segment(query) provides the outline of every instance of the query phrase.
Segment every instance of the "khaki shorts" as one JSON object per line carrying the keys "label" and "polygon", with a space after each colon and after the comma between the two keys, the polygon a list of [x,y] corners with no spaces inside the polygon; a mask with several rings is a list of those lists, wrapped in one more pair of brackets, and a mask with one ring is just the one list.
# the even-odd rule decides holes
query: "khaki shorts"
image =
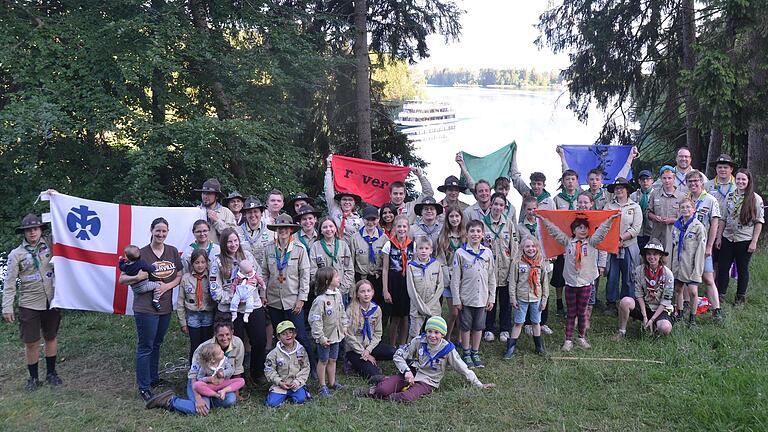
{"label": "khaki shorts", "polygon": [[41,332],[45,341],[49,341],[55,339],[57,335],[61,319],[60,309],[36,310],[20,307],[18,317],[20,326],[21,340],[25,343],[33,343],[39,341]]}

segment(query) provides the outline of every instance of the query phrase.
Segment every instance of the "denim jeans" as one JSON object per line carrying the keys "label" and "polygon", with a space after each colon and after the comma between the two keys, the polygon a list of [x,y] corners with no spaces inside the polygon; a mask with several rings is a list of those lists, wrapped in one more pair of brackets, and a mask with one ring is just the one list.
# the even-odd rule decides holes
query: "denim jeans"
{"label": "denim jeans", "polygon": [[[310,343],[306,329],[303,312],[296,314],[290,309],[288,310],[278,309],[271,306],[267,308],[269,314],[270,320],[273,324],[273,328],[276,333],[277,325],[284,320],[290,320],[296,328],[296,339],[305,349],[310,359],[311,369],[315,371],[317,360],[315,351]],[[275,341],[277,339],[277,335],[275,332]]]}
{"label": "denim jeans", "polygon": [[308,393],[303,385],[297,390],[288,390],[287,394],[283,394],[274,392],[269,392],[265,401],[265,405],[272,408],[276,408],[283,404],[287,398],[291,398],[294,404],[302,404],[306,401],[308,397]]}
{"label": "denim jeans", "polygon": [[[195,393],[192,387],[192,379],[188,379],[187,388],[187,399],[182,399],[179,397],[172,398],[171,403],[172,410],[182,413],[192,415],[197,415],[195,400]],[[232,407],[236,402],[236,392],[229,392],[226,395],[224,400],[202,396],[202,399],[205,401],[209,408],[214,407]]]}
{"label": "denim jeans", "polygon": [[151,383],[159,381],[159,374],[158,374],[160,355],[160,347],[169,326],[172,314],[170,313],[163,315],[149,314],[136,312],[134,315],[137,333],[137,344],[135,360],[136,366],[136,379],[139,390],[150,390]]}
{"label": "denim jeans", "polygon": [[606,289],[606,302],[615,304],[620,299],[624,297],[634,297],[634,288],[631,283],[631,274],[633,270],[632,265],[633,265],[630,253],[625,247],[624,250],[623,258],[619,258],[617,254],[609,254],[609,268]]}

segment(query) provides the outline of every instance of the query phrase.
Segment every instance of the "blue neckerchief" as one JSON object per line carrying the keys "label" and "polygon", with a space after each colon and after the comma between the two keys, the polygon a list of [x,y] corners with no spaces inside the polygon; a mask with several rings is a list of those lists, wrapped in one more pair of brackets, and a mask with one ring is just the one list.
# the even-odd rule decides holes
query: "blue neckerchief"
{"label": "blue neckerchief", "polygon": [[435,370],[437,369],[434,364],[434,362],[444,357],[456,348],[452,342],[448,341],[446,346],[433,356],[429,353],[428,344],[426,341],[426,336],[422,333],[422,340],[421,347],[423,354],[427,357],[427,361],[423,364],[419,363],[422,369],[428,366]]}
{"label": "blue neckerchief", "polygon": [[677,257],[679,261],[681,253],[684,248],[684,241],[683,243],[685,233],[688,228],[692,222],[696,219],[695,213],[687,222],[683,222],[683,217],[678,218],[676,222],[674,223],[674,227],[679,230]]}
{"label": "blue neckerchief", "polygon": [[714,182],[714,187],[720,195],[724,198],[726,198],[728,194],[732,191],[734,184],[733,176],[732,176],[728,183],[728,189],[724,194],[720,188],[724,185],[722,184],[718,184],[718,179],[719,178],[715,177]]}
{"label": "blue neckerchief", "polygon": [[378,306],[375,302],[371,302],[371,307],[367,312],[362,310],[361,307],[361,311],[364,321],[362,330],[363,338],[363,342],[367,336],[369,342],[372,341],[372,331],[369,318],[378,310]]}
{"label": "blue neckerchief", "polygon": [[473,264],[478,260],[478,259],[483,260],[482,255],[485,250],[481,245],[479,252],[475,253],[471,247],[469,247],[468,243],[464,243],[462,247],[462,249],[474,257]]}
{"label": "blue neckerchief", "polygon": [[427,263],[423,264],[419,263],[416,259],[409,261],[409,265],[411,265],[421,269],[422,275],[423,277],[424,275],[426,270],[432,263],[436,261],[435,258],[430,257],[429,261]]}
{"label": "blue neckerchief", "polygon": [[377,228],[376,229],[378,237],[371,237],[365,234],[365,227],[361,227],[359,232],[362,237],[368,245],[369,251],[369,261],[372,265],[376,263],[376,256],[374,251],[373,244],[376,241],[381,237],[382,233],[381,229]]}
{"label": "blue neckerchief", "polygon": [[275,242],[275,250],[276,266],[280,274],[282,275],[283,270],[287,267],[289,259],[290,259],[291,251],[288,250],[291,244],[290,240],[286,247],[285,254],[281,257],[277,242]]}

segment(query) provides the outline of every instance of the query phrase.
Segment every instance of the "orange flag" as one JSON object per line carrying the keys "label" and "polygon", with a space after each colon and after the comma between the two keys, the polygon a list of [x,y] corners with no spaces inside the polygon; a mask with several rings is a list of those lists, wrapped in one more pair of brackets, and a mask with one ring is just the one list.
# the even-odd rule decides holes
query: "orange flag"
{"label": "orange flag", "polygon": [[[589,222],[589,236],[592,236],[598,227],[611,216],[621,212],[618,210],[591,210],[587,211],[573,210],[539,210],[536,212],[553,223],[563,232],[568,236],[572,236],[571,223],[578,218],[587,219]],[[597,249],[603,250],[612,253],[617,253],[620,243],[620,216],[613,221],[606,237],[602,242],[597,245]],[[555,257],[565,252],[565,247],[552,237],[542,223],[540,231],[545,255],[549,258]]]}

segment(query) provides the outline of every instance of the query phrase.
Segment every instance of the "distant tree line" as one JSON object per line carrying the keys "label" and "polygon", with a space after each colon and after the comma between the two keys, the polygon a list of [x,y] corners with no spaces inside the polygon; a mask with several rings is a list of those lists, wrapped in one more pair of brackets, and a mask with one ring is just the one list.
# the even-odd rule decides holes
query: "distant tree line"
{"label": "distant tree line", "polygon": [[526,69],[522,68],[512,69],[496,69],[486,68],[477,70],[467,69],[451,69],[445,68],[439,69],[435,68],[424,72],[427,84],[439,86],[467,85],[474,86],[504,86],[527,87],[537,86],[542,87],[562,84],[562,78],[558,71],[544,71],[540,72],[535,69]]}

